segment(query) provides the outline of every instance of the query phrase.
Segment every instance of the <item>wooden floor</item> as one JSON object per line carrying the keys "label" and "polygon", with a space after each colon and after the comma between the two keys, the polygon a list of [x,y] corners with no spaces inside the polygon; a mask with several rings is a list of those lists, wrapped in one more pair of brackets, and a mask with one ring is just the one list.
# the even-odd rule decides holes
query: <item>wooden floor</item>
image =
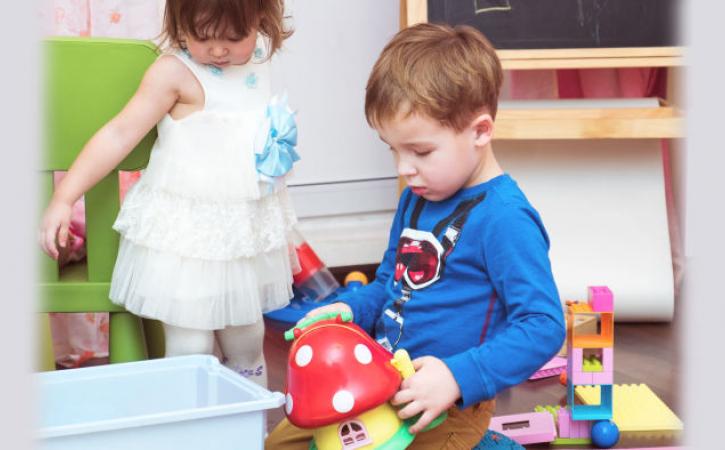
{"label": "wooden floor", "polygon": [[[682,371],[680,365],[679,327],[676,321],[672,323],[616,323],[615,328],[615,384],[634,384],[645,383],[682,419],[682,403],[680,393],[680,383]],[[565,389],[558,381],[558,377],[524,383],[497,395],[497,415],[531,412],[536,405],[565,404]],[[289,343],[283,340],[284,325],[268,321],[265,339],[265,352],[270,375],[269,386],[271,390],[283,391]],[[617,444],[617,448],[675,445],[679,442],[679,438],[625,437]],[[268,423],[270,428],[285,416],[280,408],[268,413]]]}

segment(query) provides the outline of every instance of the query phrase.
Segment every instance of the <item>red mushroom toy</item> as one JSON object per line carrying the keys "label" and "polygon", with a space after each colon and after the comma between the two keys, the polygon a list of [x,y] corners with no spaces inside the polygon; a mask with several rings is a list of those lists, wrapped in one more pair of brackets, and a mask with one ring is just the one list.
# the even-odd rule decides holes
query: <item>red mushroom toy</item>
{"label": "red mushroom toy", "polygon": [[396,358],[351,321],[350,314],[331,313],[319,316],[304,322],[284,334],[287,340],[294,340],[289,352],[285,411],[290,422],[301,428],[314,429],[310,448],[320,450],[385,449],[405,449],[415,437],[408,432],[409,424],[398,418],[396,409],[388,402],[398,389],[402,379],[398,366],[407,364],[396,354]]}

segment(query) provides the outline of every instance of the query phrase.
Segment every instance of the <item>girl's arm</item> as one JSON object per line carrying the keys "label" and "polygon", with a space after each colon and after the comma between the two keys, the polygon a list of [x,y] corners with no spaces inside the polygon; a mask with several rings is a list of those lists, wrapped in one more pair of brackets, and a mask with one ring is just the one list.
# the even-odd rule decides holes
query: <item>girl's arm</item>
{"label": "girl's arm", "polygon": [[172,57],[161,57],[154,62],[146,72],[137,91],[122,110],[93,136],[84,147],[55,191],[42,220],[40,235],[41,246],[46,253],[55,259],[59,257],[56,243],[62,247],[66,247],[72,206],[81,196],[116,167],[177,102],[180,94],[180,86],[186,70],[181,63]]}

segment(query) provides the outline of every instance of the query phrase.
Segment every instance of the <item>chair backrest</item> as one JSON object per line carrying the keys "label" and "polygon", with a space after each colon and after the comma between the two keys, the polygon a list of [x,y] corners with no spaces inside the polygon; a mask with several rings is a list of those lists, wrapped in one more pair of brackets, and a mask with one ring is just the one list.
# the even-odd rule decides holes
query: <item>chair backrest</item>
{"label": "chair backrest", "polygon": [[[135,92],[146,70],[157,57],[156,47],[148,41],[84,38],[54,38],[44,41],[45,59],[45,113],[42,176],[43,207],[47,204],[53,190],[53,171],[67,170],[77,155],[92,135],[121,110]],[[40,278],[41,282],[41,312],[105,311],[121,310],[108,300],[108,288],[118,247],[119,237],[111,227],[120,207],[118,170],[137,170],[146,166],[156,134],[154,130],[148,134],[122,163],[85,195],[86,223],[87,273],[67,281],[60,278],[57,264],[48,257],[41,258]],[[87,307],[88,302],[95,304],[92,308]]]}

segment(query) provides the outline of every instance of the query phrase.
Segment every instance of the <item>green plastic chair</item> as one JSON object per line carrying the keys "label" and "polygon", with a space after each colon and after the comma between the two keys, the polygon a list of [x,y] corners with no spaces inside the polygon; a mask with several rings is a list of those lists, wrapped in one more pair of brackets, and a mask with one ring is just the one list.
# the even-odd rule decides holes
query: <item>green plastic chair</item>
{"label": "green plastic chair", "polygon": [[[43,209],[47,205],[53,190],[53,171],[67,170],[84,145],[96,131],[121,110],[137,89],[145,71],[158,55],[153,43],[145,41],[79,38],[53,38],[44,42],[45,60],[45,132],[43,148],[42,179]],[[156,133],[154,128],[119,166],[85,195],[87,260],[85,264],[75,264],[60,270],[56,262],[44,255],[40,259],[40,273],[39,312],[110,312],[109,358],[111,363],[141,360],[148,357],[143,325],[138,318],[111,302],[108,297],[110,282],[120,237],[112,228],[120,204],[118,171],[138,170],[146,166]],[[51,336],[47,331],[47,313],[41,316],[43,331],[40,369],[53,369]],[[162,341],[161,326],[150,323],[146,326],[157,342]],[[164,351],[157,347],[152,352],[157,356]]]}

